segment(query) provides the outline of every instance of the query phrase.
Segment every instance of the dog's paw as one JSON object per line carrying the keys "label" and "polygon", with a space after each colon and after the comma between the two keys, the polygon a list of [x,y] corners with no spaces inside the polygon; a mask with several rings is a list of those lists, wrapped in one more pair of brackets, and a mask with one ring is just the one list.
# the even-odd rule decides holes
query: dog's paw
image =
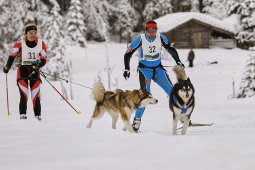
{"label": "dog's paw", "polygon": [[172,134],[173,135],[177,135],[177,131],[173,131]]}
{"label": "dog's paw", "polygon": [[186,135],[186,132],[181,132],[182,135]]}

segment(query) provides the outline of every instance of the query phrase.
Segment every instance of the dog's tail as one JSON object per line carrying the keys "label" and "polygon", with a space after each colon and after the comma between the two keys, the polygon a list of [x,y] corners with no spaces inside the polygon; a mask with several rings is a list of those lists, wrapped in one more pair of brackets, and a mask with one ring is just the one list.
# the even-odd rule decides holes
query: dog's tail
{"label": "dog's tail", "polygon": [[173,68],[173,70],[176,75],[176,77],[178,81],[183,80],[187,80],[187,76],[184,69],[180,66],[179,65],[175,65]]}
{"label": "dog's tail", "polygon": [[105,89],[102,83],[101,82],[98,82],[94,83],[92,91],[93,96],[96,101],[96,102],[101,103],[103,101],[104,97]]}

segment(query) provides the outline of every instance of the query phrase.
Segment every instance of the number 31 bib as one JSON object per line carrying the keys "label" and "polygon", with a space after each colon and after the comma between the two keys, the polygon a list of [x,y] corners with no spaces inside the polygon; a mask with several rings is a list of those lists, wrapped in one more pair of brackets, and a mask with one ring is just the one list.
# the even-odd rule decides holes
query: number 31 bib
{"label": "number 31 bib", "polygon": [[152,61],[158,60],[160,58],[160,54],[162,46],[161,43],[160,34],[157,34],[155,40],[152,42],[150,42],[146,39],[145,34],[141,34],[142,43],[143,55],[143,60]]}
{"label": "number 31 bib", "polygon": [[26,44],[25,40],[21,40],[22,54],[22,65],[31,65],[35,63],[39,60],[39,54],[42,49],[42,40],[38,39],[38,41],[37,45],[33,48],[28,47]]}

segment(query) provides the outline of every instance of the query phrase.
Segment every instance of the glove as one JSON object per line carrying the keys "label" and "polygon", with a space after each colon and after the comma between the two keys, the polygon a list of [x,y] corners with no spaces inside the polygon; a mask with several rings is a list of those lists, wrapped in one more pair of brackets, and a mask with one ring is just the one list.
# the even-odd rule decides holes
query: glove
{"label": "glove", "polygon": [[3,72],[7,74],[9,71],[10,67],[9,66],[5,66],[3,69]]}
{"label": "glove", "polygon": [[123,76],[127,81],[127,78],[131,77],[130,76],[130,70],[125,70],[123,74]]}
{"label": "glove", "polygon": [[39,71],[40,67],[39,65],[33,65],[32,67],[32,71],[37,72]]}
{"label": "glove", "polygon": [[185,68],[185,66],[181,61],[179,61],[177,62],[175,63],[183,68]]}

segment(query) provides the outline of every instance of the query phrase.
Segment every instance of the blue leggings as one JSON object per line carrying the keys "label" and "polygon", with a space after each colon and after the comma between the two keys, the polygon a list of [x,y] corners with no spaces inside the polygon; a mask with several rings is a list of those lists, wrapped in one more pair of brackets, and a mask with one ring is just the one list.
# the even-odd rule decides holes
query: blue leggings
{"label": "blue leggings", "polygon": [[[151,82],[151,80],[153,80],[165,91],[167,95],[170,95],[171,91],[173,86],[165,70],[161,67],[157,67],[153,72],[153,68],[138,68],[139,72],[139,76],[140,86],[141,89],[146,89],[147,92],[151,92],[150,88]],[[143,108],[139,108],[137,109],[135,114],[135,118],[141,118],[145,109],[145,107]]]}

